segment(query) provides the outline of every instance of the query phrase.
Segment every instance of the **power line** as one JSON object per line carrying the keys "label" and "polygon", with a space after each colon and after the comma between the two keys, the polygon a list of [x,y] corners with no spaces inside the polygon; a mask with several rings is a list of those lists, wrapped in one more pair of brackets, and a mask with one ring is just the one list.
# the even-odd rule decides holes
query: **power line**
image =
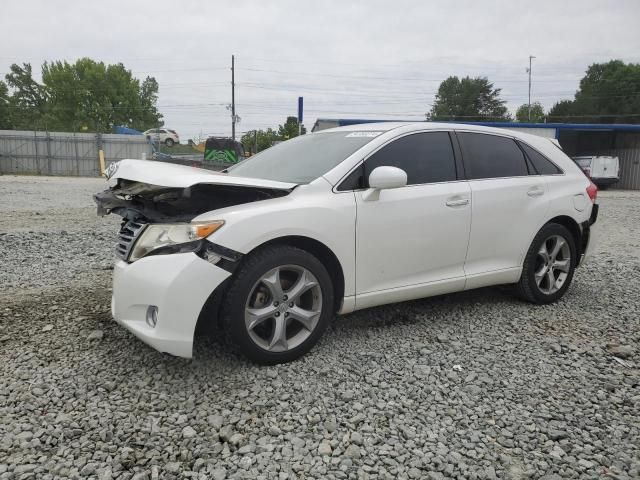
{"label": "power line", "polygon": [[[378,91],[380,95],[389,95],[389,89],[382,89],[378,90],[372,89],[363,90],[362,93],[352,90],[347,91],[321,88],[316,88],[296,86],[279,86],[275,84],[267,84],[247,82],[238,82],[239,85],[249,88],[283,91],[289,91],[296,92],[303,90],[315,92],[319,92],[336,95],[363,96],[366,94],[372,94],[378,98]],[[538,95],[537,98],[554,98],[569,95],[575,95],[575,91],[563,91],[561,92],[554,92],[547,95]],[[437,95],[439,92],[429,91],[420,91],[403,89],[401,94],[411,95],[415,94],[429,96]],[[598,96],[593,96],[593,98],[603,98],[631,96],[640,95],[640,91],[635,91],[628,94],[610,96],[606,95]],[[505,94],[501,93],[500,97],[508,97],[519,98],[523,96],[522,94]],[[392,95],[398,97],[398,92]],[[590,96],[584,95],[585,98],[591,98]]]}
{"label": "power line", "polygon": [[[283,74],[288,75],[297,75],[319,77],[344,78],[348,78],[370,80],[405,81],[443,82],[443,78],[433,79],[421,77],[406,77],[386,76],[364,75],[331,74],[327,73],[304,72],[298,71],[287,71],[266,69],[262,69],[247,67],[240,67],[239,70],[259,72]],[[495,78],[490,80],[493,83],[526,83],[528,80],[505,79]],[[554,83],[559,82],[564,82],[564,80],[555,80],[538,80],[542,82],[550,82]]]}

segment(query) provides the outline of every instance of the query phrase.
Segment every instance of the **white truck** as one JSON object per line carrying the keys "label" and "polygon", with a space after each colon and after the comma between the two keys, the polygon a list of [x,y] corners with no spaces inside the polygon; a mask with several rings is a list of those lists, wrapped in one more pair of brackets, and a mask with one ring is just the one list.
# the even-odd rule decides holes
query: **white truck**
{"label": "white truck", "polygon": [[619,181],[619,161],[618,157],[608,156],[578,156],[572,158],[576,163],[593,182],[601,189],[605,189],[609,186]]}

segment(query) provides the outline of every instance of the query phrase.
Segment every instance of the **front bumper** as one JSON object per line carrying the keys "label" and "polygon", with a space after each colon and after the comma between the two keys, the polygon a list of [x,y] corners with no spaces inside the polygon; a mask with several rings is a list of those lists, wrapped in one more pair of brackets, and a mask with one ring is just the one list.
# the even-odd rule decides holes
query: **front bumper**
{"label": "front bumper", "polygon": [[[200,312],[211,294],[231,273],[202,259],[193,253],[147,256],[131,264],[119,260],[115,263],[113,275],[113,292],[111,308],[114,319],[147,344],[159,351],[182,357],[191,358],[195,328]],[[157,306],[157,324],[153,328],[146,323],[146,314],[149,306]]]}

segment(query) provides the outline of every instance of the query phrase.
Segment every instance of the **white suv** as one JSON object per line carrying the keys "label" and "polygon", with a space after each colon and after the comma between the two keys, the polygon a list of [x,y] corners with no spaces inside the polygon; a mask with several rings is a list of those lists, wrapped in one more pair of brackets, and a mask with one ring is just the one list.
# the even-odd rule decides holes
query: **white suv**
{"label": "white suv", "polygon": [[597,217],[596,188],[578,166],[548,139],[512,131],[473,126],[430,123],[387,123],[358,125],[301,136],[261,152],[222,173],[169,164],[163,165],[137,160],[123,160],[109,170],[111,189],[96,195],[99,214],[113,212],[125,218],[117,246],[118,259],[114,269],[112,311],[115,319],[152,347],[174,355],[190,357],[196,324],[220,320],[233,341],[254,362],[269,364],[290,361],[309,351],[334,315],[388,303],[500,284],[513,284],[518,295],[533,303],[550,303],[562,297],[589,245],[590,227]]}
{"label": "white suv", "polygon": [[166,146],[171,147],[175,144],[180,144],[178,133],[174,130],[165,128],[158,128],[156,129],[151,129],[144,132],[144,136],[145,135],[149,141],[157,143],[164,143]]}

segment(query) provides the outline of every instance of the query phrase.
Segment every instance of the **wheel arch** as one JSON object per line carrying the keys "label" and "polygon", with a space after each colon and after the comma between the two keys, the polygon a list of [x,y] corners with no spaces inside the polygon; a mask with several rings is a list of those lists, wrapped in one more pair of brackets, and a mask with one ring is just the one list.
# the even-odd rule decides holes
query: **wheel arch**
{"label": "wheel arch", "polygon": [[286,245],[295,247],[305,251],[319,259],[325,266],[332,280],[334,295],[334,311],[338,311],[342,303],[344,297],[345,285],[344,272],[341,264],[338,258],[330,248],[323,243],[310,237],[295,235],[289,235],[272,239],[265,242],[254,248],[249,254],[256,250],[267,246],[280,245]]}
{"label": "wheel arch", "polygon": [[577,252],[578,260],[583,253],[582,232],[580,226],[576,220],[569,216],[565,215],[561,215],[553,218],[546,222],[545,225],[553,223],[562,225],[568,229],[572,235]]}
{"label": "wheel arch", "polygon": [[[338,258],[330,248],[323,243],[310,237],[295,235],[288,235],[271,239],[256,246],[243,256],[247,256],[254,252],[267,246],[284,245],[296,247],[313,255],[325,265],[331,278],[334,292],[334,311],[338,311],[342,305],[345,289],[344,271]],[[196,326],[196,332],[204,332],[208,330],[219,331],[223,328],[220,322],[221,318],[220,313],[222,301],[233,276],[230,276],[212,292],[202,308]]]}
{"label": "wheel arch", "polygon": [[572,235],[577,252],[577,260],[579,260],[584,252],[586,246],[583,240],[583,234],[579,223],[573,218],[567,215],[557,215],[541,224],[535,231],[521,257],[520,265],[523,265],[529,248],[539,231],[545,226],[549,224],[558,224],[567,228]]}

